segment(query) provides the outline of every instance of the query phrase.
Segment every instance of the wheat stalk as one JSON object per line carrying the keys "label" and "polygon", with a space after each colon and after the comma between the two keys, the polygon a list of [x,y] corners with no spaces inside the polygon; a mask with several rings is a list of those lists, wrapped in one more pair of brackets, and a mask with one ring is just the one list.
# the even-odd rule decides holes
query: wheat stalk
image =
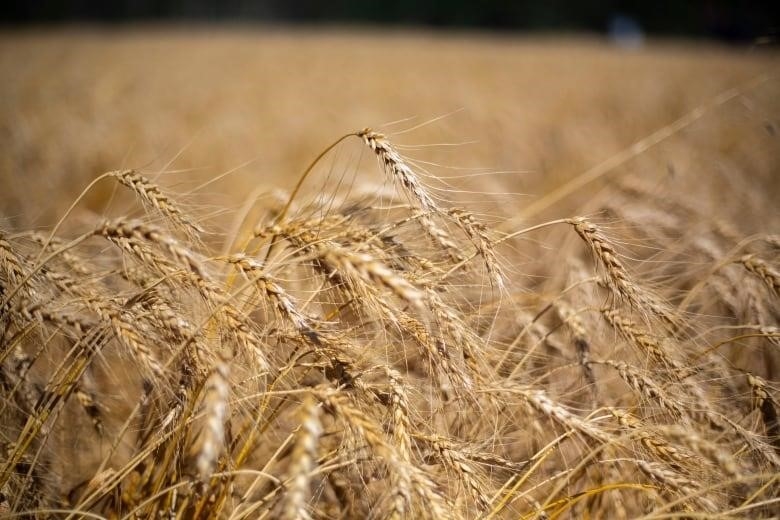
{"label": "wheat stalk", "polygon": [[356,133],[376,155],[386,173],[392,178],[398,180],[424,212],[438,211],[438,206],[425,189],[415,174],[383,134],[375,132],[369,128]]}

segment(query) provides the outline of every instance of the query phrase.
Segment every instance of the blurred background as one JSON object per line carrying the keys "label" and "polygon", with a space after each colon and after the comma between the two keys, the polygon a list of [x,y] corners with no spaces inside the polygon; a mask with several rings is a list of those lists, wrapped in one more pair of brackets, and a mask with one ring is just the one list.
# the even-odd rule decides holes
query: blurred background
{"label": "blurred background", "polygon": [[446,2],[431,0],[401,0],[393,2],[370,2],[355,0],[300,0],[296,1],[276,0],[126,0],[107,2],[96,0],[51,0],[47,1],[13,2],[3,10],[2,18],[7,24],[76,21],[120,22],[125,21],[233,21],[274,23],[335,24],[362,24],[440,28],[460,28],[493,30],[610,32],[616,34],[641,30],[653,34],[704,37],[743,42],[776,34],[780,5],[776,2],[762,2],[713,0],[692,2],[665,0],[653,2],[625,0],[596,0],[574,2],[557,0],[543,2],[523,0],[489,0],[483,1],[453,0]]}
{"label": "blurred background", "polygon": [[[90,180],[105,171],[139,167],[179,194],[214,180],[191,197],[202,209],[238,207],[249,192],[288,189],[313,157],[344,133],[370,126],[386,133],[429,179],[451,178],[449,186],[439,185],[439,195],[483,212],[489,220],[503,220],[537,198],[736,88],[739,94],[615,169],[617,175],[667,179],[672,173],[697,185],[714,176],[776,171],[778,98],[777,2],[499,1],[264,1],[49,0],[5,3],[0,19],[0,207],[6,220],[15,225],[44,225],[56,219]],[[384,180],[359,142],[346,141],[311,180],[312,191],[352,174],[369,183]],[[103,215],[117,199],[112,186],[97,185],[83,203],[84,210]],[[588,199],[591,192],[584,188],[554,206],[554,214],[564,214]],[[29,205],[30,192],[47,204]]]}

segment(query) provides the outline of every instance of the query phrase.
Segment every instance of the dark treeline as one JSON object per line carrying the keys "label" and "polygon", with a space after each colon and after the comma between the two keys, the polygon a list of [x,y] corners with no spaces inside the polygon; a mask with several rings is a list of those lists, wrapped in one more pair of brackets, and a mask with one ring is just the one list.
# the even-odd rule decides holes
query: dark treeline
{"label": "dark treeline", "polygon": [[578,31],[604,32],[618,20],[629,20],[643,31],[653,34],[713,37],[731,40],[744,40],[776,34],[780,3],[718,0],[688,2],[676,0],[641,1],[597,0],[571,2],[562,0],[533,1],[467,0],[399,0],[392,2],[373,2],[362,0],[211,0],[35,0],[11,3],[1,10],[0,20],[6,24],[27,24],[90,21],[114,23],[131,21],[249,21],[300,23],[363,23],[414,26],[519,30]]}

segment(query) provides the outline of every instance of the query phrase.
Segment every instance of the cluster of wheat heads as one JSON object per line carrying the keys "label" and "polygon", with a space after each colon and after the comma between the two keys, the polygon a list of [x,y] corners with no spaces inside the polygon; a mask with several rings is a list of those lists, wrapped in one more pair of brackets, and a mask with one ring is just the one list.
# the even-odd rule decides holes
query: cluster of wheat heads
{"label": "cluster of wheat heads", "polygon": [[[299,207],[295,190],[254,220],[241,215],[224,246],[162,189],[137,171],[110,172],[94,182],[119,182],[147,210],[143,219],[117,218],[42,231],[2,230],[0,237],[0,387],[0,515],[107,518],[549,518],[586,515],[615,517],[768,517],[778,510],[780,431],[777,415],[778,284],[776,235],[741,238],[724,223],[711,221],[686,202],[647,192],[644,204],[666,205],[666,226],[678,219],[698,222],[659,265],[653,286],[636,276],[607,228],[583,217],[565,218],[504,236],[492,231],[476,215],[438,200],[385,136],[367,129],[347,136],[363,140],[397,190],[392,196],[324,198]],[[541,285],[526,281],[507,265],[506,256],[529,243],[516,240],[554,228],[569,238]],[[616,188],[624,197],[644,188],[635,184]],[[642,245],[662,239],[646,231]]]}

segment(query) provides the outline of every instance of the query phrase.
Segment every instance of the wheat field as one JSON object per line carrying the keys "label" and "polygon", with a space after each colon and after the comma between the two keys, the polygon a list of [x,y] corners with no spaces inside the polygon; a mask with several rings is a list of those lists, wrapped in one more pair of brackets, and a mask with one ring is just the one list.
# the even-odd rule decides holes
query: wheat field
{"label": "wheat field", "polygon": [[0,324],[0,518],[456,518],[777,518],[780,510],[780,210],[780,83],[777,50],[654,40],[640,50],[618,49],[595,38],[313,29],[145,27],[4,30],[0,35]]}

